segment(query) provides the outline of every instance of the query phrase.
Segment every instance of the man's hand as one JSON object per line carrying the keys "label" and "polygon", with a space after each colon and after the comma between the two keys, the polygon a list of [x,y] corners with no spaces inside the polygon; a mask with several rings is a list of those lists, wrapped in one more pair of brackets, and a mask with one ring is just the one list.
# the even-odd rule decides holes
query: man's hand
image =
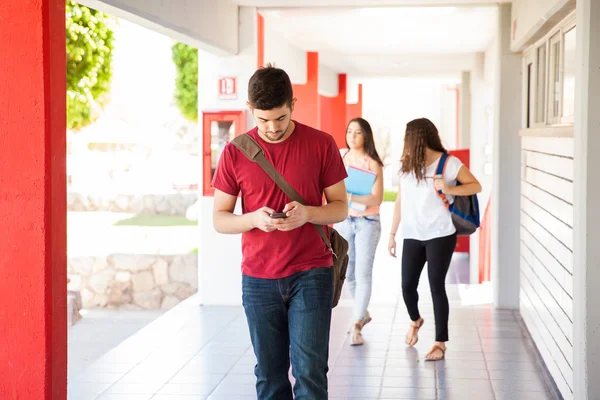
{"label": "man's hand", "polygon": [[290,203],[287,203],[282,212],[286,213],[288,217],[274,220],[277,230],[284,231],[290,231],[304,225],[309,221],[310,217],[309,212],[309,208],[295,201]]}
{"label": "man's hand", "polygon": [[265,232],[271,232],[277,229],[275,222],[276,220],[271,218],[270,215],[276,211],[267,207],[262,207],[252,213],[252,226],[257,229],[259,229]]}

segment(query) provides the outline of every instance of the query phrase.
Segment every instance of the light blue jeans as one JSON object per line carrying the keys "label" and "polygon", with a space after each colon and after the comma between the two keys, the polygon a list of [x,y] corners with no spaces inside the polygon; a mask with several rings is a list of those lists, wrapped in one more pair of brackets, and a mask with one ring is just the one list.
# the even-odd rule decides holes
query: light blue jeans
{"label": "light blue jeans", "polygon": [[371,296],[372,286],[372,279],[373,265],[376,251],[381,235],[381,224],[379,215],[374,215],[370,216],[350,216],[342,222],[335,225],[335,229],[348,241],[349,245],[348,256],[349,254],[349,260],[346,277],[346,284],[354,299],[353,319],[356,321],[364,319]]}

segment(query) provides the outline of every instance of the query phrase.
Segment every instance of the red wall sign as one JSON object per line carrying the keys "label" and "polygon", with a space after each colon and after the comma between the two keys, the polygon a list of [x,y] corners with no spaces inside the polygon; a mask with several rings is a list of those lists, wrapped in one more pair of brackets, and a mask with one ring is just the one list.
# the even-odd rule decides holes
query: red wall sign
{"label": "red wall sign", "polygon": [[219,87],[218,98],[224,100],[228,100],[237,99],[236,84],[236,77],[223,77],[219,79]]}

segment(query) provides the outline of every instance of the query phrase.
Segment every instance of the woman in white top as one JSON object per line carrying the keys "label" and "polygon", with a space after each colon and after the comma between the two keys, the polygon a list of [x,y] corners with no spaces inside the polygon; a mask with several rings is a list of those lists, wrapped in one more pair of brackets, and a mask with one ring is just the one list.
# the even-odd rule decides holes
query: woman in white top
{"label": "woman in white top", "polygon": [[436,336],[434,345],[426,356],[426,360],[439,360],[444,358],[448,336],[449,305],[445,287],[445,281],[457,240],[456,231],[449,211],[438,194],[437,190],[444,192],[450,203],[454,202],[454,196],[467,196],[481,192],[481,185],[459,159],[453,156],[448,157],[442,179],[434,179],[440,156],[447,152],[441,143],[437,128],[432,122],[425,118],[410,121],[407,125],[403,149],[399,192],[395,204],[392,228],[388,248],[390,255],[396,258],[396,243],[395,236],[401,220],[403,241],[402,260],[402,291],[406,307],[412,322],[405,339],[407,345],[414,346],[418,340],[418,331],[424,321],[419,312],[417,287],[425,262],[428,262],[428,274],[434,309]]}

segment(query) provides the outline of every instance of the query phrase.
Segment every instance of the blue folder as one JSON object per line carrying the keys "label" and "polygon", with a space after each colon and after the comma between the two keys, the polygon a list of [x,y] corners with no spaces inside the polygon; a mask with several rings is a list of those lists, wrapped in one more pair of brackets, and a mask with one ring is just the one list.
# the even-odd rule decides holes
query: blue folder
{"label": "blue folder", "polygon": [[376,173],[351,166],[347,167],[348,177],[345,179],[346,191],[354,195],[363,196],[370,195],[376,178]]}

